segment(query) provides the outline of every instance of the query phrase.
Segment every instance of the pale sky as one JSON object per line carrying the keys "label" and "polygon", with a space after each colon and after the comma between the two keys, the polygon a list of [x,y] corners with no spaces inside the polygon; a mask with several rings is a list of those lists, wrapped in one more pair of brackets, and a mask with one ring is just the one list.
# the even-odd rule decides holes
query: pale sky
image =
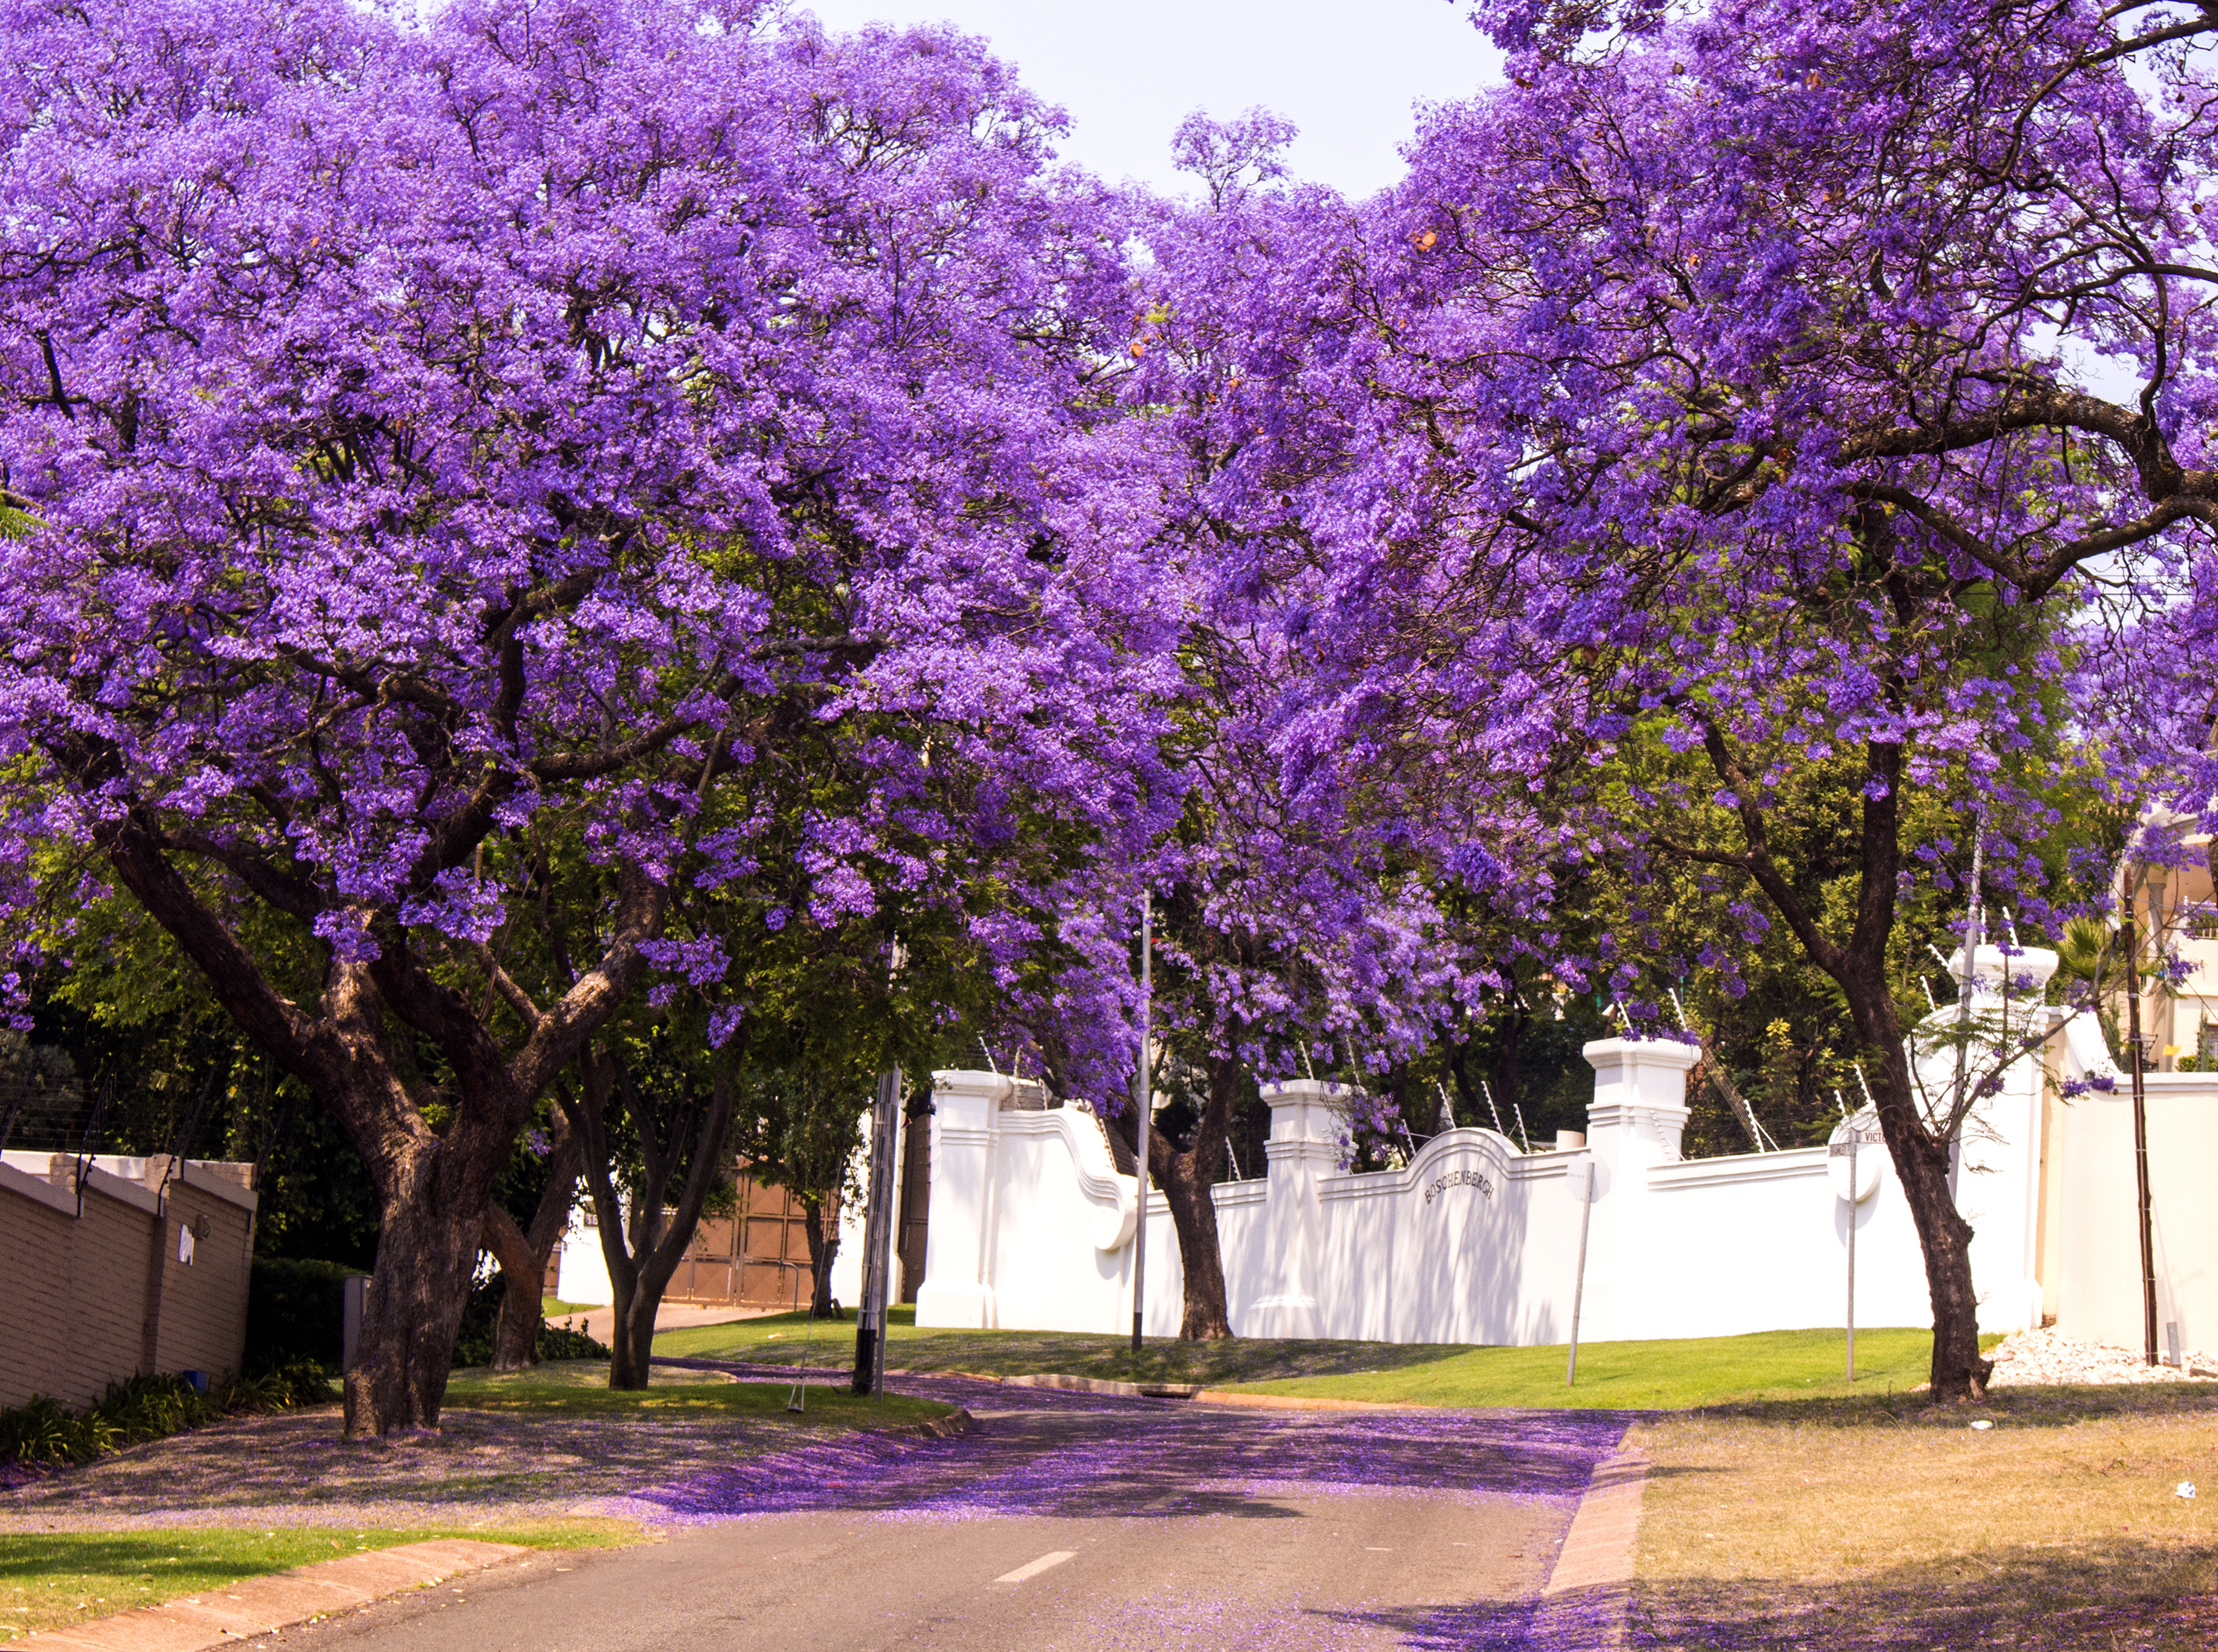
{"label": "pale sky", "polygon": [[1460,99],[1499,76],[1499,56],[1470,22],[1467,6],[1444,0],[1137,0],[1084,4],[1070,0],[796,0],[835,33],[878,21],[901,25],[945,21],[987,39],[1036,93],[1068,110],[1075,127],[1061,154],[1113,181],[1130,177],[1168,189],[1185,187],[1168,163],[1171,133],[1198,106],[1223,120],[1261,104],[1292,121],[1303,134],[1288,153],[1295,174],[1360,198],[1396,181],[1402,169],[1398,149],[1412,133],[1414,103]]}

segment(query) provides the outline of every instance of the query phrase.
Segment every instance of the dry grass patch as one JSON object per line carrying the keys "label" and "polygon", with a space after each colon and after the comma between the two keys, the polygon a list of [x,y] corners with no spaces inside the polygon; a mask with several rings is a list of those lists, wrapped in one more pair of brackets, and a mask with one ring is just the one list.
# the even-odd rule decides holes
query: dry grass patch
{"label": "dry grass patch", "polygon": [[[1649,1645],[1695,1648],[1786,1647],[1817,1639],[1834,1648],[2004,1646],[2042,1652],[2083,1648],[2206,1648],[2218,1642],[2218,1395],[2178,1388],[2007,1389],[1979,1410],[1930,1409],[1867,1400],[1748,1407],[1662,1419],[1642,1425],[1633,1438],[1652,1456],[1639,1557],[1639,1617]],[[2197,1487],[2192,1500],[2176,1493],[2182,1481]]]}

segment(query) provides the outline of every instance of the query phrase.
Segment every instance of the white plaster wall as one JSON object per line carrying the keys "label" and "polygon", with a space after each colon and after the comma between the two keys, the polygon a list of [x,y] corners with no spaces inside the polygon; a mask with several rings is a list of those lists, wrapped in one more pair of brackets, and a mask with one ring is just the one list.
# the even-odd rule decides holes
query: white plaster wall
{"label": "white plaster wall", "polygon": [[[1843,1326],[1847,1313],[1848,1202],[1837,1195],[1828,1173],[1826,1149],[1820,1147],[1690,1161],[1656,1167],[1649,1172],[1650,1220],[1633,1289],[1623,1297],[1607,1334],[1625,1339],[1736,1335],[1766,1330]],[[1922,1257],[1906,1202],[1883,1149],[1873,1148],[1879,1160],[1878,1187],[1856,1206],[1856,1324],[1868,1327],[1930,1325],[1931,1315]]]}
{"label": "white plaster wall", "polygon": [[597,1227],[586,1224],[579,1214],[573,1214],[571,1225],[558,1245],[556,1295],[564,1301],[591,1305],[612,1305],[613,1293]]}
{"label": "white plaster wall", "polygon": [[[1598,1076],[1585,1150],[1523,1154],[1493,1130],[1459,1128],[1431,1140],[1403,1169],[1350,1175],[1336,1164],[1347,1093],[1311,1081],[1264,1087],[1273,1114],[1266,1177],[1215,1189],[1230,1321],[1236,1334],[1533,1345],[1564,1341],[1570,1328],[1581,1207],[1570,1190],[1575,1165],[1595,1165],[1581,1334],[1589,1339],[1660,1338],[1840,1326],[1845,1316],[1849,1204],[1835,1192],[1823,1147],[1689,1162],[1679,1159],[1688,1046],[1614,1039],[1587,1046]],[[1131,1325],[1132,1178],[1116,1175],[1094,1121],[1077,1111],[1012,1112],[1010,1081],[980,1073],[938,1074],[929,1261],[919,1324],[1122,1332]],[[2024,1062],[1987,1110],[1979,1189],[2002,1289],[1981,1307],[1982,1329],[2014,1330],[2040,1311],[2033,1265],[2042,1069]],[[1856,1207],[1856,1323],[1868,1327],[1930,1323],[1922,1256],[1899,1184],[1880,1149],[1877,1189]],[[1158,1194],[1149,1196],[1146,1329],[1174,1334],[1182,1292],[1175,1236]],[[2203,1243],[2181,1216],[2175,1248]]]}
{"label": "white plaster wall", "polygon": [[[2058,1284],[2058,1329],[2076,1338],[2139,1350],[2144,1333],[2132,1103],[2126,1078],[2114,1093],[2080,1095],[2061,1106],[2063,1233]],[[2177,1323],[2184,1350],[2218,1352],[2218,1202],[2209,1195],[2210,1171],[2218,1165],[2218,1074],[2145,1073],[2159,1355],[2168,1354],[2165,1326]]]}
{"label": "white plaster wall", "polygon": [[[1403,1170],[1324,1177],[1318,1190],[1327,1232],[1320,1295],[1325,1335],[1408,1342],[1510,1343],[1552,1339],[1568,1322],[1571,1245],[1576,1243],[1577,1208],[1563,1192],[1564,1177],[1577,1153],[1521,1154],[1492,1130],[1461,1128],[1432,1139]],[[1568,1236],[1563,1249],[1546,1242],[1551,1220]]]}
{"label": "white plaster wall", "polygon": [[[1589,1339],[1664,1338],[1841,1325],[1844,1314],[1848,1204],[1835,1194],[1820,1147],[1687,1162],[1677,1158],[1688,1052],[1677,1046],[1604,1040],[1588,1047],[1598,1077],[1585,1151],[1522,1154],[1493,1130],[1459,1128],[1429,1140],[1405,1169],[1353,1176],[1336,1166],[1345,1092],[1311,1083],[1266,1087],[1274,1113],[1266,1176],[1214,1189],[1230,1320],[1237,1334],[1533,1345],[1563,1342],[1569,1329],[1579,1214],[1567,1177],[1583,1159],[1597,1164],[1581,1335]],[[999,1075],[951,1071],[935,1075],[928,1264],[917,1307],[920,1325],[1126,1332],[1131,1324],[1136,1184],[1115,1171],[1097,1121],[1078,1109],[1020,1109],[1026,1087]],[[2128,1091],[2044,1102],[2059,1081],[2110,1071],[2097,1034],[2083,1016],[2054,1025],[2043,1061],[2023,1060],[1981,1108],[1960,1158],[1959,1199],[1973,1224],[1981,1329],[2004,1332],[2039,1320],[2043,1283],[2068,1334],[2134,1347],[2141,1338]],[[2218,1074],[2150,1075],[2149,1111],[2162,1321],[2178,1322],[2184,1345],[2218,1352],[2218,1204],[2204,1190],[2218,1158]],[[1856,1323],[1870,1327],[1930,1323],[1922,1255],[1899,1185],[1882,1150],[1876,1189],[1857,1207]],[[1145,1328],[1152,1336],[1176,1333],[1184,1283],[1175,1233],[1159,1192],[1149,1197]],[[566,1234],[557,1279],[565,1300],[604,1303],[611,1297],[594,1229]],[[846,1201],[833,1293],[851,1308],[859,1297],[862,1200]],[[2048,1261],[2037,1262],[2046,1175]]]}
{"label": "white plaster wall", "polygon": [[[2041,1186],[2041,1135],[2049,1076],[2038,1053],[2021,1056],[2001,1071],[1996,1089],[1974,1104],[1958,1140],[1951,1186],[1959,1213],[1973,1228],[1970,1257],[1981,1331],[2007,1332],[2041,1324],[2044,1307],[2038,1259]],[[2057,968],[2057,953],[2039,947],[2006,953],[1985,946],[1978,949],[1970,1011],[1982,1043],[1991,1046],[2030,1035],[2051,1037],[2064,1015],[2040,1003],[2040,991]],[[1945,1106],[1954,1092],[1956,1064],[1955,1046],[1934,1040],[1960,1022],[1953,1006],[1926,1018],[1912,1039],[1914,1064],[1930,1097]],[[1992,1063],[1976,1052],[1965,1065],[1968,1079],[1986,1078]],[[2005,971],[2014,984],[2010,997],[2000,990]],[[1961,950],[1951,960],[1952,972],[1962,974]]]}

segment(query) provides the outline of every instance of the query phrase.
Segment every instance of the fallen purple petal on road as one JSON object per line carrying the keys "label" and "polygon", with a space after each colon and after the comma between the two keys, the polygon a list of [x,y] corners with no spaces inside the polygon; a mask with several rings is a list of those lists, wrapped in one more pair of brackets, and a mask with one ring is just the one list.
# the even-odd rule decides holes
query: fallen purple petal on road
{"label": "fallen purple petal on road", "polygon": [[[1010,1387],[957,1378],[904,1378],[901,1391],[962,1403],[987,1419],[972,1434],[932,1442],[862,1434],[754,1459],[596,1502],[591,1512],[685,1525],[802,1511],[855,1510],[913,1520],[1043,1515],[1165,1518],[1218,1513],[1259,1518],[1287,1518],[1286,1500],[1299,1496],[1394,1494],[1577,1500],[1594,1466],[1623,1435],[1624,1419],[1605,1413],[1494,1414],[1444,1411],[1379,1413],[1232,1412],[1186,1402]],[[1069,1413],[1124,1412],[1144,1424],[1110,1432],[1061,1419]]]}

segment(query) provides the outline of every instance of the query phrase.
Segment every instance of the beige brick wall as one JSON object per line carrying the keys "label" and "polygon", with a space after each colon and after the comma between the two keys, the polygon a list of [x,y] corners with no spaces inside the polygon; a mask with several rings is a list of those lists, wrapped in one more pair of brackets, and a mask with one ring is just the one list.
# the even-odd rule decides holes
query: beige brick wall
{"label": "beige brick wall", "polygon": [[[164,1270],[156,1369],[164,1371],[198,1369],[214,1376],[239,1369],[245,1338],[248,1287],[249,1211],[201,1188],[172,1180],[164,1219]],[[190,1265],[178,1262],[177,1231],[181,1222],[196,1222],[205,1216],[209,1230],[207,1238],[196,1238]]]}
{"label": "beige brick wall", "polygon": [[[9,1169],[0,1172],[0,1408],[44,1393],[74,1407],[96,1400],[108,1383],[144,1369],[150,1282],[159,1277],[162,1295],[153,1369],[201,1369],[214,1375],[236,1368],[243,1351],[246,1307],[249,1208],[201,1184],[214,1179],[198,1167],[170,1182],[160,1215],[152,1212],[153,1189],[97,1172],[90,1177],[79,1215],[73,1188]],[[177,1262],[178,1223],[206,1216],[211,1229],[188,1266]],[[40,1192],[55,1194],[64,1207],[58,1210]],[[154,1245],[163,1245],[158,1270]]]}

